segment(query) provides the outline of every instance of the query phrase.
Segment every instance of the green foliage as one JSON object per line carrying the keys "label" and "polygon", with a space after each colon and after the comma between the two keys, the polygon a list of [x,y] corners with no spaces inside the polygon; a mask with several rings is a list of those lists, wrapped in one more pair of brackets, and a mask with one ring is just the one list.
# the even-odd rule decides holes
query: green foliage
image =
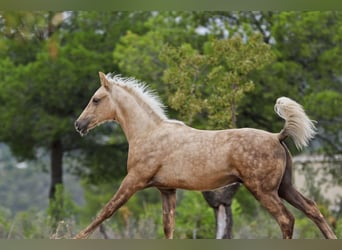
{"label": "green foliage", "polygon": [[49,238],[49,227],[46,221],[46,214],[43,213],[36,210],[29,210],[20,212],[15,215],[11,214],[9,211],[4,208],[0,207],[0,239],[40,239]]}
{"label": "green foliage", "polygon": [[307,107],[309,111],[314,117],[322,131],[322,133],[318,134],[318,138],[323,141],[324,148],[323,149],[325,153],[333,155],[342,150],[339,136],[335,136],[340,133],[341,129],[340,122],[342,116],[342,112],[340,108],[342,104],[342,93],[335,90],[328,89],[317,92],[314,92],[306,95],[304,100]]}
{"label": "green foliage", "polygon": [[[39,11],[32,12],[24,11],[19,11],[15,12],[11,11],[1,11],[0,16],[3,24],[1,31],[2,35],[0,39],[1,49],[0,54],[2,58],[9,57],[15,65],[21,65],[35,60],[35,54],[40,50],[43,43],[42,42],[45,38],[45,33],[47,26],[47,20],[57,14],[53,12]],[[50,26],[53,28],[54,24]]]}
{"label": "green foliage", "polygon": [[51,228],[56,229],[59,222],[62,221],[70,221],[75,215],[78,210],[69,193],[65,192],[64,187],[63,185],[59,184],[60,185],[56,185],[56,190],[55,197],[54,199],[50,199],[50,204],[48,209],[47,212],[49,216],[49,223],[51,226]]}
{"label": "green foliage", "polygon": [[[123,71],[133,75],[138,79],[142,79],[146,78],[146,72],[148,72],[148,79],[144,80],[150,80],[154,82],[158,81],[161,77],[162,71],[165,67],[159,59],[160,50],[163,46],[164,43],[162,35],[157,31],[151,31],[143,35],[141,35],[128,31],[125,35],[121,37],[120,42],[116,46],[113,55],[114,61],[118,63],[119,68]],[[127,57],[127,54],[132,55]],[[143,52],[143,55],[140,54]]]}
{"label": "green foliage", "polygon": [[339,237],[339,240],[342,236],[342,220],[340,219],[339,219],[336,224],[336,228],[335,231],[338,239]]}
{"label": "green foliage", "polygon": [[177,208],[176,213],[176,224],[174,233],[176,238],[190,238],[194,239],[207,238],[215,238],[215,219],[213,215],[213,210],[207,205],[200,192],[188,191],[183,191],[179,196]]}
{"label": "green foliage", "polygon": [[245,42],[241,37],[237,36],[229,39],[213,40],[207,42],[204,46],[204,52],[203,54],[192,48],[190,44],[185,44],[178,48],[167,48],[162,58],[168,63],[168,68],[165,70],[163,80],[170,86],[171,92],[169,99],[170,105],[179,112],[191,124],[198,114],[207,114],[208,118],[208,128],[226,128],[230,126],[236,127],[237,108],[240,101],[246,93],[252,90],[254,86],[253,82],[249,78],[249,74],[254,71],[262,68],[272,61],[272,54],[269,47],[262,41],[260,36],[252,36]]}
{"label": "green foliage", "polygon": [[[51,223],[59,224],[64,223],[74,227],[74,222],[76,222],[78,212],[77,207],[71,197],[69,192],[65,191],[62,192],[62,186],[59,186],[57,193],[57,198],[53,205],[46,210],[42,209],[45,206],[41,204],[33,207],[29,202],[25,200],[23,196],[25,194],[22,190],[22,186],[15,197],[17,206],[15,204],[7,203],[8,199],[2,199],[4,205],[11,207],[9,209],[0,205],[0,238],[5,239],[43,239],[49,238],[60,231],[60,226],[58,226],[56,232],[51,232]],[[32,180],[36,181],[41,178],[34,179],[36,175],[26,175],[26,181],[22,182],[26,184],[26,188],[32,188],[32,185],[28,185]],[[31,198],[33,201],[42,203],[43,200],[46,200],[47,195],[39,199],[36,197],[30,197],[26,192],[26,197]],[[56,211],[52,212],[52,208],[59,211],[58,212],[61,216],[59,222],[53,221],[56,217],[50,215],[53,213],[55,215]],[[59,203],[62,199],[63,201],[64,207],[59,207]],[[37,191],[33,188],[30,193],[36,195]],[[68,236],[63,232],[63,238],[68,237],[70,239],[71,235]],[[11,176],[7,174],[7,178]]]}
{"label": "green foliage", "polygon": [[7,238],[9,237],[8,234],[10,232],[11,226],[11,218],[10,220],[11,215],[11,211],[8,209],[4,207],[0,206],[0,238]]}

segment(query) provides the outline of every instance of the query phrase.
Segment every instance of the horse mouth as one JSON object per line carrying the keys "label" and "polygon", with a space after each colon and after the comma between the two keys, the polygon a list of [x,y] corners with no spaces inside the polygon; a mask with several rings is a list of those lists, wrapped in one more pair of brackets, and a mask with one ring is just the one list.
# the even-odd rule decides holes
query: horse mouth
{"label": "horse mouth", "polygon": [[75,125],[75,128],[78,133],[82,136],[84,136],[88,133],[89,129],[88,130],[89,121],[76,121],[74,125]]}
{"label": "horse mouth", "polygon": [[81,130],[77,130],[77,131],[82,137],[88,134],[88,129],[85,129]]}

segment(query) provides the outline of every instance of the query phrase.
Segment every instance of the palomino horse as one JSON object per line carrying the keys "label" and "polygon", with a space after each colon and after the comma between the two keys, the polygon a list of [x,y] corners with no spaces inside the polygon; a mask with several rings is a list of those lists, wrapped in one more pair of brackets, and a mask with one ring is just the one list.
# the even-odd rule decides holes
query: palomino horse
{"label": "palomino horse", "polygon": [[215,189],[238,182],[243,183],[268,212],[274,217],[281,229],[283,238],[288,239],[293,237],[294,217],[283,204],[281,198],[305,213],[307,217],[314,221],[326,238],[337,238],[313,201],[306,198],[295,189],[291,182],[291,171],[292,165],[291,156],[283,140],[290,136],[298,148],[305,146],[315,133],[315,128],[312,122],[306,115],[301,106],[289,98],[283,97],[277,99],[275,106],[275,112],[285,120],[285,125],[279,134],[250,128],[234,129],[212,131],[198,130],[187,126],[181,122],[168,119],[163,110],[163,106],[157,97],[147,90],[145,86],[132,78],[123,78],[119,76],[106,75],[100,72],[101,87],[96,91],[85,109],[75,123],[75,127],[81,135],[85,135],[89,130],[106,121],[115,121],[121,125],[129,144],[127,168],[128,172],[116,193],[104,207],[91,224],[75,236],[75,238],[86,238],[106,219],[112,216],[135,192],[150,187],[155,187],[160,191],[162,199],[164,232],[166,238],[173,238],[173,233],[175,221],[176,189],[198,190],[202,191]]}

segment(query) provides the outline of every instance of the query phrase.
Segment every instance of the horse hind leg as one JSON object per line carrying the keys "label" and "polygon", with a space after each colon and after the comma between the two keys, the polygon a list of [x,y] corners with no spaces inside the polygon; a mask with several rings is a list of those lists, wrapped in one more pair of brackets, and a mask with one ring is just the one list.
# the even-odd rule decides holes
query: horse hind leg
{"label": "horse hind leg", "polygon": [[328,239],[336,239],[336,236],[329,226],[327,222],[317,207],[315,202],[305,197],[301,194],[291,185],[287,185],[282,183],[279,189],[279,195],[288,202],[295,207],[300,210],[317,225],[320,230],[324,236]]}
{"label": "horse hind leg", "polygon": [[295,221],[294,217],[290,212],[285,206],[279,196],[278,191],[279,186],[283,178],[284,170],[284,166],[283,162],[278,159],[278,161],[263,162],[263,168],[256,169],[255,168],[251,179],[251,173],[244,178],[242,178],[244,182],[245,187],[251,192],[264,208],[272,215],[279,225],[284,239],[291,239],[293,235],[294,221]]}
{"label": "horse hind leg", "polygon": [[331,229],[316,205],[315,202],[305,197],[294,188],[292,182],[292,161],[291,156],[285,144],[283,144],[286,152],[286,169],[279,187],[279,196],[301,211],[316,224],[325,237],[329,239],[336,239],[336,236]]}
{"label": "horse hind leg", "polygon": [[295,221],[294,217],[284,205],[281,200],[276,191],[264,192],[260,192],[260,190],[257,192],[249,189],[256,198],[267,211],[272,215],[279,225],[282,232],[282,235],[284,239],[291,239],[293,235],[294,221]]}

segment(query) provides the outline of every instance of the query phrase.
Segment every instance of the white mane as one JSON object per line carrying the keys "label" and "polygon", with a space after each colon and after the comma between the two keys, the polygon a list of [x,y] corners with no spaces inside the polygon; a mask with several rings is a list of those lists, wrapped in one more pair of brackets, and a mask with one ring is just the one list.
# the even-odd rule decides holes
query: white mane
{"label": "white mane", "polygon": [[109,82],[113,84],[118,85],[127,89],[132,93],[142,100],[145,103],[163,120],[168,120],[165,110],[165,107],[158,96],[149,89],[147,87],[146,83],[140,81],[132,77],[126,78],[119,75],[114,75],[110,73],[109,72],[106,76],[106,77]]}

